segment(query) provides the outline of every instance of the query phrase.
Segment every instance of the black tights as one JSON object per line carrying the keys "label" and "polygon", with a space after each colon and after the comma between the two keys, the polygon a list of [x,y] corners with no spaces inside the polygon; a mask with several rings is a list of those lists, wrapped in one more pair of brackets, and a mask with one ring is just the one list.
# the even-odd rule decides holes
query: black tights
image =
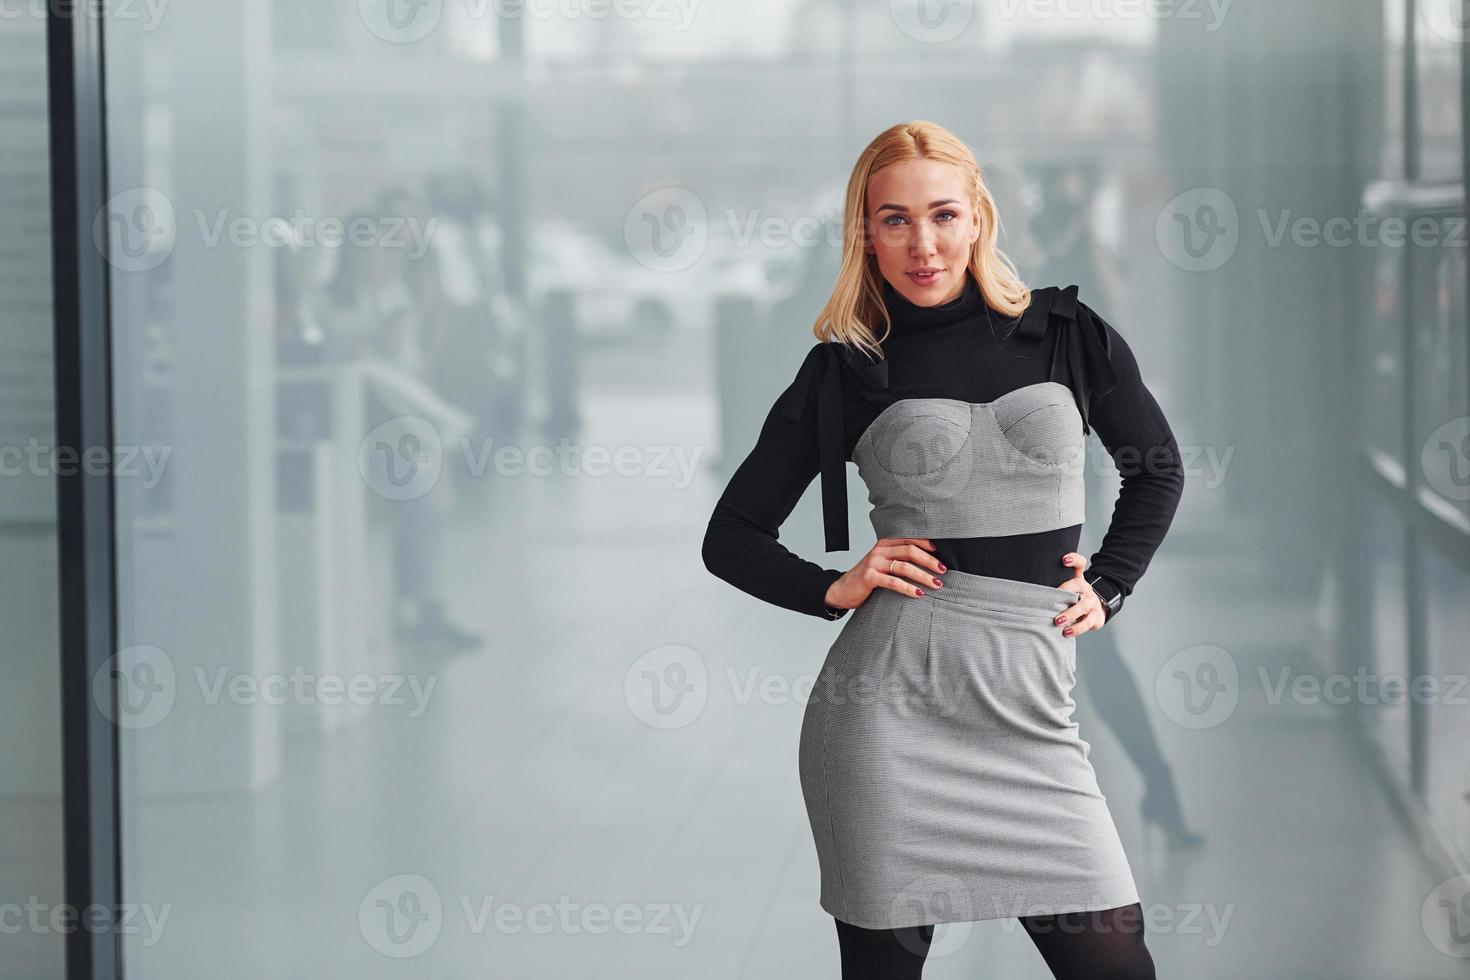
{"label": "black tights", "polygon": [[[1154,964],[1145,944],[1141,905],[1136,903],[1113,909],[1018,918],[1057,980],[1155,980]],[[885,929],[866,929],[835,919],[839,939],[842,980],[919,980],[936,927],[927,925]]]}

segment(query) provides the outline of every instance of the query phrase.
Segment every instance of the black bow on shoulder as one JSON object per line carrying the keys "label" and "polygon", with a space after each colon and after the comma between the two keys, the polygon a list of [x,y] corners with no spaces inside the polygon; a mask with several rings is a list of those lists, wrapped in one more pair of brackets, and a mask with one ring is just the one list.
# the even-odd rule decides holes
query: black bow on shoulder
{"label": "black bow on shoulder", "polygon": [[1023,314],[1017,332],[1019,336],[1037,342],[1044,339],[1049,321],[1055,321],[1059,332],[1053,351],[1048,379],[1067,385],[1073,392],[1083,423],[1083,434],[1089,433],[1089,404],[1093,394],[1105,394],[1116,386],[1118,380],[1111,362],[1111,341],[1105,325],[1093,315],[1088,307],[1077,300],[1078,287],[1074,284],[1064,288],[1050,287],[1033,291],[1031,304]]}

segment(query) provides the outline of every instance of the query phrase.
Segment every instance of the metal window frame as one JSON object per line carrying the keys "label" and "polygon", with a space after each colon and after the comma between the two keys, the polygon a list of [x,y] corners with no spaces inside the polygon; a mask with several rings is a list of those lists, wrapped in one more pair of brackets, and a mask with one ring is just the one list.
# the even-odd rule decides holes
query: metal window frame
{"label": "metal window frame", "polygon": [[[1361,507],[1369,498],[1388,507],[1402,532],[1404,572],[1401,597],[1406,615],[1403,639],[1410,676],[1429,672],[1428,608],[1419,556],[1433,551],[1463,572],[1470,573],[1470,535],[1423,503],[1423,477],[1415,448],[1417,362],[1413,344],[1417,298],[1413,292],[1412,254],[1406,248],[1399,261],[1401,337],[1399,354],[1403,362],[1404,384],[1398,395],[1402,413],[1400,458],[1390,460],[1366,448],[1360,450],[1357,483]],[[1408,720],[1409,773],[1400,773],[1373,732],[1363,704],[1358,706],[1358,728],[1373,764],[1393,804],[1415,834],[1429,863],[1438,872],[1453,875],[1470,871],[1463,853],[1441,831],[1427,809],[1429,762],[1433,752],[1427,707],[1417,699],[1410,699]],[[1450,208],[1444,182],[1423,180],[1421,169],[1417,41],[1419,0],[1406,0],[1404,14],[1404,56],[1401,66],[1404,142],[1401,160],[1404,176],[1398,191],[1402,213],[1409,218]],[[1470,186],[1470,52],[1460,45],[1461,132],[1462,155],[1458,201]],[[1373,656],[1371,616],[1360,602],[1348,611],[1356,627],[1358,664]],[[1374,590],[1375,569],[1371,566],[1357,569],[1367,595]]]}
{"label": "metal window frame", "polygon": [[[64,901],[80,915],[95,905],[110,910],[111,929],[75,928],[66,934],[65,956],[67,980],[119,980],[122,975],[121,935],[116,927],[121,898],[118,728],[93,700],[93,679],[115,652],[116,622],[114,491],[110,468],[73,467],[74,472],[56,475],[64,849]],[[56,445],[77,448],[104,447],[110,459],[113,445],[109,281],[105,244],[93,245],[93,219],[106,204],[107,187],[102,21],[69,5],[49,4],[46,24],[50,155],[54,365]],[[115,677],[106,686],[116,707]]]}

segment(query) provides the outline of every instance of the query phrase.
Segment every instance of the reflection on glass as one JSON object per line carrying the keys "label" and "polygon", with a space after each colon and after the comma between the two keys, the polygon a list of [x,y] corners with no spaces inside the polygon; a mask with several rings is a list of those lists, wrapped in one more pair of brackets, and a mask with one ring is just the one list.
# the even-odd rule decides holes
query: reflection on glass
{"label": "reflection on glass", "polygon": [[1362,401],[1360,413],[1364,443],[1371,450],[1396,464],[1401,460],[1404,387],[1402,340],[1403,296],[1401,289],[1403,254],[1399,248],[1382,248],[1377,250],[1374,267],[1372,306],[1360,320],[1366,332],[1356,351],[1362,373]]}
{"label": "reflection on glass", "polygon": [[46,33],[39,9],[17,7],[0,18],[0,59],[5,78],[0,97],[0,222],[10,233],[0,237],[0,483],[0,729],[0,980],[64,976],[65,934],[45,926],[62,901],[62,789],[59,702],[58,565],[55,500],[57,461],[54,430],[50,197]]}
{"label": "reflection on glass", "polygon": [[1464,600],[1470,593],[1470,576],[1446,561],[1434,548],[1424,547],[1420,553],[1422,580],[1425,586],[1426,640],[1428,646],[1427,671],[1433,679],[1427,709],[1429,740],[1426,800],[1431,815],[1447,840],[1459,850],[1461,860],[1470,859],[1470,765],[1464,749],[1470,742],[1470,660],[1464,639],[1470,635],[1470,604]]}
{"label": "reflection on glass", "polygon": [[1404,50],[1405,0],[1383,0],[1383,48],[1384,56],[1382,68],[1384,85],[1382,109],[1383,117],[1379,174],[1383,178],[1400,179],[1404,177],[1405,150],[1404,133],[1404,85],[1405,63]]}
{"label": "reflection on glass", "polygon": [[[1414,340],[1416,381],[1413,392],[1416,444],[1425,488],[1433,500],[1455,514],[1464,533],[1470,533],[1470,386],[1466,386],[1470,363],[1466,326],[1470,321],[1470,308],[1466,301],[1466,258],[1464,245],[1446,234],[1431,246],[1412,249],[1415,320]],[[1434,215],[1435,227],[1464,227],[1462,215]]]}
{"label": "reflection on glass", "polygon": [[[1371,646],[1368,670],[1376,677],[1409,678],[1403,533],[1391,508],[1373,496],[1365,501],[1365,524],[1361,530],[1363,546],[1360,567],[1371,568],[1371,591],[1368,597],[1369,605]],[[1410,713],[1407,698],[1394,703],[1386,699],[1375,699],[1365,704],[1363,714],[1389,760],[1407,781],[1409,773],[1409,731]]]}
{"label": "reflection on glass", "polygon": [[1467,18],[1463,0],[1415,0],[1417,17],[1416,38],[1418,105],[1420,120],[1420,179],[1439,181],[1462,181],[1464,156],[1461,137],[1465,107],[1461,95],[1461,64],[1464,46],[1470,39],[1470,22]]}

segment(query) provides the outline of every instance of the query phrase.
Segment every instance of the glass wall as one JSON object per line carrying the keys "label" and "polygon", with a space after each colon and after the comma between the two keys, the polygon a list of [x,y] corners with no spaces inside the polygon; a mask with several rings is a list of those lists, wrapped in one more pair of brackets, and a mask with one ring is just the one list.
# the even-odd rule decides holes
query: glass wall
{"label": "glass wall", "polygon": [[[1409,611],[1404,599],[1407,583],[1405,568],[1406,545],[1404,529],[1387,503],[1371,494],[1365,501],[1360,528],[1363,544],[1357,563],[1369,569],[1371,585],[1365,597],[1372,627],[1368,646],[1372,660],[1366,666],[1378,677],[1410,677],[1413,673],[1407,641]],[[1407,701],[1381,699],[1364,706],[1364,717],[1380,744],[1382,751],[1397,771],[1407,775],[1412,769],[1410,741],[1411,711]]]}
{"label": "glass wall", "polygon": [[1429,750],[1426,768],[1424,800],[1431,818],[1444,843],[1462,855],[1470,855],[1470,762],[1463,748],[1470,743],[1470,712],[1466,706],[1470,677],[1466,661],[1465,638],[1470,635],[1470,573],[1430,547],[1420,549],[1420,580],[1424,583],[1427,616],[1424,632],[1428,654],[1427,675],[1443,681],[1439,692],[1426,705]]}
{"label": "glass wall", "polygon": [[[1466,325],[1470,320],[1470,308],[1466,301],[1467,282],[1466,245],[1460,237],[1446,235],[1411,252],[1410,284],[1414,295],[1414,326],[1412,337],[1415,382],[1410,400],[1414,421],[1412,445],[1421,447],[1423,503],[1470,537],[1470,457],[1465,453],[1470,432],[1463,424],[1470,411],[1470,386],[1466,386],[1470,363]],[[1465,216],[1463,202],[1459,208],[1427,209],[1419,214],[1429,227],[1462,228]]]}
{"label": "glass wall", "polygon": [[[1360,494],[1368,498],[1358,530],[1357,564],[1371,563],[1369,601],[1362,608],[1366,640],[1358,640],[1363,662],[1381,673],[1421,683],[1415,694],[1364,705],[1360,714],[1381,755],[1387,777],[1427,827],[1425,846],[1448,866],[1470,866],[1470,771],[1465,768],[1463,748],[1470,716],[1462,689],[1469,670],[1461,612],[1470,579],[1470,268],[1467,264],[1464,133],[1466,107],[1461,96],[1467,23],[1458,0],[1396,0],[1385,5],[1389,32],[1385,65],[1389,118],[1382,164],[1364,194],[1365,207],[1377,222],[1394,221],[1404,233],[1379,251],[1371,305],[1352,353],[1362,384]],[[1393,128],[1406,111],[1413,126]]]}
{"label": "glass wall", "polygon": [[0,221],[9,232],[0,238],[0,487],[0,668],[5,673],[0,688],[0,979],[26,980],[61,976],[66,937],[51,916],[62,906],[62,827],[56,485],[58,467],[78,465],[78,458],[57,451],[53,394],[51,240],[46,34],[43,16],[0,16]]}
{"label": "glass wall", "polygon": [[[1466,520],[1456,421],[1467,415],[1465,250],[1330,248],[1276,222],[1344,218],[1365,198],[1384,213],[1463,216],[1459,58],[1413,2],[1201,7],[1175,19],[1159,5],[1105,5],[1078,17],[1049,4],[870,5],[806,0],[616,5],[199,0],[118,11],[106,21],[109,201],[95,228],[110,260],[115,441],[136,462],[116,478],[123,895],[154,918],[122,940],[127,975],[143,979],[371,976],[835,976],[831,922],[815,905],[815,862],[795,774],[804,689],[834,638],[832,624],[766,607],[712,579],[698,555],[710,508],[806,350],[838,268],[842,189],[856,155],[875,133],[906,118],[939,120],[975,148],[1003,216],[1002,244],[1029,283],[1070,284],[1125,337],[1189,459],[1188,491],[1168,543],[1117,625],[1112,678],[1094,688],[1099,769],[1154,913],[1240,915],[1224,946],[1183,928],[1158,934],[1160,974],[1334,974],[1362,968],[1369,931],[1313,916],[1300,935],[1273,933],[1283,902],[1302,909],[1378,887],[1381,869],[1343,855],[1386,853],[1379,786],[1319,709],[1251,686],[1277,669],[1463,672],[1462,617],[1440,606],[1464,586],[1463,544],[1440,547],[1427,532]],[[1421,803],[1462,847],[1465,708],[1362,704],[1388,769],[1417,774]],[[1160,755],[1174,761],[1180,795],[1218,843],[1206,875],[1150,849],[1139,806]],[[0,717],[35,742],[4,773],[34,831],[4,845],[45,853],[48,699],[26,695]],[[1204,729],[1181,720],[1165,688],[1210,673],[1190,653],[1208,647],[1236,666],[1240,713]],[[991,931],[948,945],[957,975],[1041,976],[1024,935]],[[866,551],[864,491],[852,481],[853,552],[825,555],[815,486],[781,530],[781,543],[830,567],[850,567]],[[1428,976],[1444,959],[1418,932],[1416,897],[1411,926],[1381,945],[1402,969]],[[46,609],[45,535],[7,602]],[[25,112],[1,159],[29,167]],[[55,659],[19,652],[40,691]],[[1286,879],[1279,862],[1288,850],[1311,870]],[[2,98],[40,107],[34,89],[12,86]],[[1318,834],[1325,799],[1344,822]],[[25,354],[46,367],[42,326]],[[51,650],[37,626],[24,650]]]}
{"label": "glass wall", "polygon": [[1461,67],[1462,51],[1470,32],[1461,0],[1413,0],[1418,16],[1416,27],[1416,101],[1419,115],[1420,143],[1415,149],[1418,155],[1419,178],[1431,181],[1460,182],[1463,178],[1463,132]]}
{"label": "glass wall", "polygon": [[[912,83],[921,70],[949,79],[923,107],[976,142],[1012,221],[1006,245],[1033,270],[1043,255],[1025,232],[1023,201],[1071,189],[1056,160],[1090,159],[1074,176],[1100,203],[1086,218],[1113,251],[1152,225],[1148,80],[1152,22],[1123,17],[1047,40],[1056,25],[987,13],[943,36],[883,9],[779,2],[648,7],[638,15],[489,16],[492,6],[206,1],[107,25],[117,440],[151,449],[156,473],[118,486],[120,646],[155,689],[124,691],[137,710],[122,727],[126,894],[172,910],[158,941],[127,940],[128,973],[155,978],[195,976],[202,957],[218,980],[304,972],[396,976],[406,956],[426,975],[592,975],[600,965],[645,976],[698,974],[740,956],[785,849],[766,854],[765,885],[699,857],[724,833],[789,836],[798,827],[787,782],[774,803],[750,792],[752,746],[792,736],[792,705],[755,712],[722,702],[690,732],[660,739],[642,679],[701,623],[737,621],[734,596],[712,606],[681,591],[708,580],[697,545],[715,493],[811,340],[808,327],[832,280],[844,173],[865,139],[913,110]],[[583,911],[659,918],[609,943],[595,928],[543,942],[540,928],[484,920],[498,902],[531,919],[565,895]],[[1170,350],[1146,320],[1133,333],[1166,390]],[[791,624],[790,669],[808,664],[818,624]],[[808,506],[782,532],[795,548],[818,541]],[[1138,312],[1126,282],[1104,301]],[[684,939],[704,913],[703,942]]]}

